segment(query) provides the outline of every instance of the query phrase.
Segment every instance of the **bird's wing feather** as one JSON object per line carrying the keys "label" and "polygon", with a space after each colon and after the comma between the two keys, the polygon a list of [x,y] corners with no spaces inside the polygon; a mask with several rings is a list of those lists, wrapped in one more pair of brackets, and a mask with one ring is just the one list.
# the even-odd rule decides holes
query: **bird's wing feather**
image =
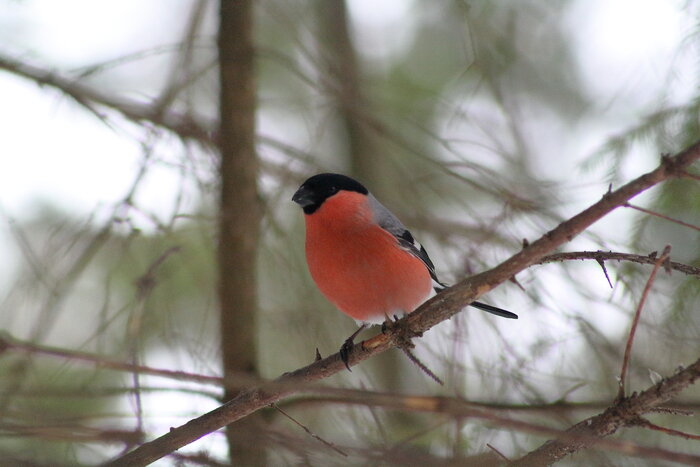
{"label": "bird's wing feather", "polygon": [[[436,293],[448,286],[441,282],[436,277],[435,267],[425,249],[412,235],[396,216],[379,202],[373,195],[369,194],[369,201],[375,220],[379,226],[393,235],[397,240],[401,248],[405,250],[422,261],[428,270],[433,281],[433,285]],[[473,302],[469,305],[490,313],[503,317],[513,319],[518,319],[517,315],[509,311],[503,309],[479,302]]]}
{"label": "bird's wing feather", "polygon": [[433,280],[437,292],[446,286],[437,279],[435,267],[425,249],[413,236],[410,232],[395,215],[380,203],[374,196],[370,194],[369,200],[375,219],[379,226],[393,235],[397,240],[401,248],[405,250],[422,261],[428,270]]}

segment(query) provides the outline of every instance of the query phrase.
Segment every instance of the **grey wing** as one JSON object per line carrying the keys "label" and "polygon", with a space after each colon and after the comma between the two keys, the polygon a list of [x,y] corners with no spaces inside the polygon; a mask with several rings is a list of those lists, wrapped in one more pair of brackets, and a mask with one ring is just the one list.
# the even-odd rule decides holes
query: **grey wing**
{"label": "grey wing", "polygon": [[414,256],[421,260],[429,271],[430,275],[433,280],[436,291],[441,290],[447,286],[438,280],[435,271],[435,267],[423,246],[418,242],[414,238],[408,229],[403,225],[399,219],[378,201],[373,195],[369,194],[369,199],[375,220],[381,227],[391,233],[397,240],[400,246]]}
{"label": "grey wing", "polygon": [[[433,286],[437,293],[447,287],[437,279],[434,266],[425,249],[414,239],[412,235],[398,219],[373,196],[369,194],[370,205],[373,211],[376,222],[395,237],[401,247],[422,261],[428,270],[433,281]],[[473,302],[469,305],[504,318],[517,319],[517,315],[509,311],[479,302]]]}

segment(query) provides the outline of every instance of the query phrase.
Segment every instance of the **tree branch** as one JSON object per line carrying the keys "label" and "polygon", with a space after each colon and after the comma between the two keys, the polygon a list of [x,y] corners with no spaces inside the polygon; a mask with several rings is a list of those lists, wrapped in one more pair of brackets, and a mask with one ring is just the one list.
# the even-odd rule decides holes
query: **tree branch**
{"label": "tree branch", "polygon": [[204,375],[182,371],[167,370],[129,363],[90,353],[31,343],[17,339],[3,331],[0,335],[0,354],[13,350],[33,354],[45,355],[67,359],[73,361],[79,361],[92,363],[99,368],[105,368],[118,371],[135,372],[141,374],[163,377],[176,380],[189,381],[220,386],[224,385],[224,379],[220,377]]}
{"label": "tree branch", "polygon": [[[554,428],[510,418],[500,414],[456,397],[400,395],[362,390],[321,388],[312,388],[308,392],[320,394],[326,402],[342,403],[418,412],[438,413],[457,418],[475,418],[496,426],[521,432],[557,437],[559,441],[572,445],[578,443],[604,450],[623,453],[629,455],[679,462],[697,466],[700,461],[700,456],[675,452],[660,448],[643,446],[626,440],[602,439],[598,433],[584,429],[590,426],[610,429],[611,425],[624,426],[641,426],[640,414],[654,411],[655,406],[674,397],[700,377],[700,359],[691,365],[646,390],[639,395],[635,394],[607,409],[604,413],[589,418],[564,431]],[[545,465],[549,463],[528,458],[531,454],[515,461],[513,465],[518,466]],[[691,438],[694,436],[671,429],[669,434]]]}
{"label": "tree branch", "polygon": [[[637,425],[639,416],[657,406],[677,396],[680,392],[700,378],[700,359],[689,366],[670,377],[647,389],[638,395],[634,394],[628,398],[624,398],[600,414],[582,421],[565,431],[565,435],[549,441],[525,456],[513,462],[512,467],[548,465],[576,451],[609,441],[599,439],[615,433],[620,427]],[[674,460],[692,465],[699,465],[700,457],[681,454],[685,460],[678,458]],[[638,452],[641,456],[649,453],[645,449],[644,453]]]}
{"label": "tree branch", "polygon": [[[657,258],[657,252],[653,252],[646,256],[627,253],[596,251],[582,251],[578,252],[573,252],[557,253],[546,256],[534,264],[542,264],[572,260],[584,260],[589,259],[603,262],[609,260],[636,262],[634,263],[654,265]],[[672,261],[667,261],[664,266],[668,266],[671,269],[690,275],[700,276],[700,268]]]}
{"label": "tree branch", "polygon": [[117,98],[96,90],[77,81],[63,76],[57,73],[5,56],[0,56],[0,70],[4,70],[32,81],[41,86],[47,86],[58,90],[104,121],[105,116],[100,113],[97,107],[104,107],[117,112],[127,119],[136,123],[147,122],[170,131],[174,133],[184,140],[194,140],[206,146],[210,146],[214,143],[211,131],[189,115],[182,115],[171,111],[163,112],[149,102],[143,103],[123,98]]}
{"label": "tree branch", "polygon": [[626,203],[622,206],[629,208],[645,213],[649,215],[657,217],[668,221],[674,223],[687,227],[700,232],[700,227],[685,222],[650,210],[633,205],[629,203]]}
{"label": "tree branch", "polygon": [[626,344],[625,349],[618,387],[618,400],[623,400],[625,393],[625,381],[628,367],[631,356],[632,345],[634,340],[639,321],[641,316],[641,312],[648,296],[657,273],[662,264],[669,258],[671,248],[668,244],[663,251],[662,255],[657,259],[651,272],[644,289],[638,305],[636,309]]}
{"label": "tree branch", "polygon": [[[674,157],[663,157],[660,165],[654,170],[637,178],[615,191],[606,193],[601,200],[555,228],[510,258],[494,268],[466,279],[440,293],[403,319],[413,332],[420,333],[451,317],[477,298],[543,258],[547,254],[582,232],[592,224],[629,200],[651,187],[671,177],[680,176],[687,167],[700,158],[700,141]],[[255,387],[247,390],[218,408],[187,423],[113,461],[111,465],[126,465],[141,466],[146,465],[183,446],[296,392],[294,384],[322,379],[343,370],[344,366],[336,354],[280,377],[275,382],[286,384],[270,389]],[[375,355],[396,346],[398,338],[394,333],[389,333],[376,336],[355,346],[349,357],[349,364],[354,365]],[[698,372],[683,372],[688,378],[684,386],[674,386],[673,395],[692,382],[700,373],[700,362],[696,362]],[[659,404],[669,398],[651,391]],[[570,445],[566,442],[562,442],[564,450]],[[654,405],[645,399],[649,406]]]}

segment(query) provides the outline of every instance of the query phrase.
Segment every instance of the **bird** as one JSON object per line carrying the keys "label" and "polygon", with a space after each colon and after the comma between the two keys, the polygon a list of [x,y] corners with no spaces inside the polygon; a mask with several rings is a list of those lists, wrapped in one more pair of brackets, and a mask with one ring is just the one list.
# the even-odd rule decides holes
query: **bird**
{"label": "bird", "polygon": [[[308,177],[293,195],[292,200],[303,209],[305,224],[305,253],[309,271],[320,292],[339,310],[355,320],[360,327],[345,342],[341,348],[341,358],[349,370],[348,358],[354,339],[366,326],[388,322],[393,317],[409,313],[447,286],[438,280],[434,265],[425,249],[397,217],[374,197],[362,183],[346,175],[335,173],[323,173]],[[474,301],[471,306],[504,318],[517,319],[517,314],[480,302]]]}

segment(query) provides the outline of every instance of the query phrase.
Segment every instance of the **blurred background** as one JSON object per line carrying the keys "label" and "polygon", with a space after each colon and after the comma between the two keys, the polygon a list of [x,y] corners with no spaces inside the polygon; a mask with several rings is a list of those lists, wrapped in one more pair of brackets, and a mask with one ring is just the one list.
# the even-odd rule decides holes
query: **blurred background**
{"label": "blurred background", "polygon": [[[356,325],[326,302],[312,283],[304,262],[302,212],[289,199],[304,178],[326,170],[356,176],[403,221],[431,254],[441,279],[449,283],[494,266],[604,194],[656,166],[662,153],[676,153],[699,138],[698,2],[690,0],[429,1],[425,0],[262,0],[254,2],[255,154],[237,163],[251,178],[232,181],[230,196],[249,196],[227,212],[247,220],[237,227],[253,263],[224,262],[218,244],[221,214],[218,45],[219,3],[213,0],[92,1],[88,0],[0,0],[0,325],[4,342],[0,356],[0,457],[5,465],[95,465],[216,407],[225,396],[220,382],[194,382],[194,375],[272,378],[312,362],[317,348],[325,356],[335,352]],[[324,385],[410,394],[459,396],[514,417],[562,429],[604,409],[613,401],[629,325],[651,267],[633,263],[606,262],[612,288],[595,260],[535,265],[481,299],[520,314],[519,321],[503,320],[469,309],[416,340],[416,354],[447,383],[441,388],[395,350],[326,380]],[[284,411],[348,455],[341,456],[273,409],[251,418],[235,435],[216,432],[160,461],[157,465],[220,465],[239,455],[240,465],[454,465],[494,454],[486,444],[515,459],[546,439],[468,419],[339,405],[299,397],[279,404]],[[660,274],[645,308],[635,342],[628,391],[650,387],[653,374],[667,375],[700,355],[700,281],[677,272]],[[698,231],[622,207],[565,246],[566,251],[608,250],[646,255],[671,244],[673,261],[700,266],[700,238]],[[695,225],[700,224],[700,189],[697,181],[677,179],[637,197],[633,203]],[[622,431],[620,438],[683,452],[698,452],[697,443],[637,428]],[[566,461],[578,465],[659,465],[617,454],[586,451]],[[114,368],[110,361],[192,373],[179,379]],[[697,432],[697,421],[675,415],[653,415],[654,423]],[[700,408],[700,390],[691,387],[678,404]],[[230,250],[241,246],[234,237],[220,240]]]}

